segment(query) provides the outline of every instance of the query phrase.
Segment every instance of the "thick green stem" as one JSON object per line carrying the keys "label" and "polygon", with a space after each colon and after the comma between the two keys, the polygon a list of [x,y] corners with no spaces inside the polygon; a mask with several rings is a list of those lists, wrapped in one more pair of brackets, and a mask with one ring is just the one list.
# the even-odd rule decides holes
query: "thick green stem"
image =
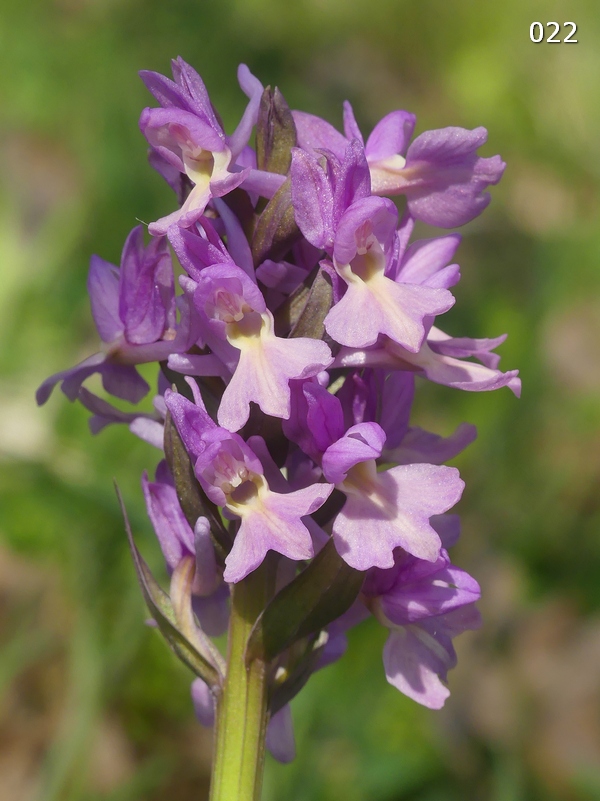
{"label": "thick green stem", "polygon": [[272,593],[271,582],[272,570],[268,564],[263,565],[233,587],[228,642],[227,674],[222,693],[217,703],[217,716],[215,732],[215,748],[210,796],[210,801],[260,801],[264,763],[266,729],[268,720],[267,693],[267,665],[259,659],[254,660],[246,667],[244,656],[249,634],[255,621]]}

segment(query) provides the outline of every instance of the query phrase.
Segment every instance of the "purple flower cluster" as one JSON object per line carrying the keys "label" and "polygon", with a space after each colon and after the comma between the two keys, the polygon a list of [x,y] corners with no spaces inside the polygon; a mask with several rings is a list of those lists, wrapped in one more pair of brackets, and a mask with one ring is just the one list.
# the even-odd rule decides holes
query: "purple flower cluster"
{"label": "purple flower cluster", "polygon": [[[344,135],[315,115],[289,110],[278,90],[265,89],[243,64],[237,78],[249,101],[235,132],[227,136],[198,74],[180,58],[173,62],[173,80],[149,71],[141,77],[160,106],[143,110],[139,125],[150,146],[149,161],[177,193],[179,208],[149,226],[149,245],[140,226],[127,237],[119,267],[93,256],[87,283],[94,317],[103,349],[76,366],[47,378],[38,391],[38,403],[45,403],[55,385],[90,409],[93,432],[111,423],[127,423],[134,433],[166,452],[153,480],[142,478],[147,507],[171,577],[169,615],[209,668],[194,682],[193,697],[200,719],[208,723],[225,668],[210,638],[227,629],[231,588],[272,559],[276,578],[271,607],[299,620],[297,629],[268,650],[273,676],[270,742],[279,759],[290,759],[294,751],[287,703],[312,672],[342,655],[347,629],[371,614],[390,632],[382,657],[388,682],[428,708],[441,708],[447,696],[446,673],[456,663],[452,637],[478,625],[478,582],[449,562],[448,549],[458,537],[458,517],[446,514],[460,499],[464,485],[456,468],[442,465],[475,439],[475,427],[463,423],[448,439],[409,425],[416,376],[470,392],[508,387],[519,395],[518,371],[500,372],[494,350],[504,339],[452,338],[437,327],[435,318],[452,307],[460,271],[453,259],[461,238],[457,233],[411,242],[415,220],[444,228],[462,225],[481,213],[490,200],[485,187],[498,183],[505,166],[499,156],[481,158],[476,151],[486,140],[486,129],[443,128],[412,137],[416,117],[405,111],[393,111],[377,124],[365,143],[348,102],[344,107]],[[135,404],[150,391],[135,365],[158,361],[161,367],[153,412],[124,412],[82,385],[91,374],[100,373],[105,392]],[[318,592],[323,566],[335,566],[343,601],[334,601],[331,580]],[[313,606],[302,618],[302,591],[311,577]],[[263,637],[277,638],[268,628],[275,614],[266,606]],[[171,251],[182,268],[177,294]],[[402,215],[389,196],[404,195]],[[255,129],[255,149],[248,145]]]}

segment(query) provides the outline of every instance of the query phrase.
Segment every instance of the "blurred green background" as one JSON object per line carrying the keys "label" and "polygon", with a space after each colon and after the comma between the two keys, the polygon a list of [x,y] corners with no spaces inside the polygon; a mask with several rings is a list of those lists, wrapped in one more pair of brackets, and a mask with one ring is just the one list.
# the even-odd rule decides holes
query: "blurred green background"
{"label": "blurred green background", "polygon": [[[509,165],[486,213],[466,227],[458,257],[464,275],[443,328],[458,336],[510,335],[501,349],[503,367],[521,369],[524,388],[520,402],[506,389],[493,393],[465,393],[420,383],[414,422],[446,435],[463,419],[478,424],[480,439],[456,461],[468,485],[461,507],[464,534],[454,557],[482,582],[484,628],[458,639],[459,667],[450,674],[451,698],[439,714],[420,708],[386,684],[380,654],[386,632],[368,623],[353,633],[345,660],[314,677],[293,706],[299,756],[291,766],[268,763],[264,801],[488,801],[600,799],[600,246],[598,183],[600,168],[600,11],[597,0],[476,2],[423,0],[195,0],[4,0],[0,14],[0,408],[0,798],[12,801],[198,801],[207,796],[211,736],[194,722],[189,696],[189,675],[148,627],[126,547],[112,479],[122,487],[141,549],[155,568],[161,561],[143,507],[138,477],[144,468],[153,470],[158,453],[114,425],[92,440],[87,429],[87,413],[56,393],[41,411],[34,406],[34,390],[45,377],[95,351],[97,340],[84,290],[90,253],[117,263],[125,236],[138,220],[149,222],[173,209],[171,191],[146,164],[146,146],[136,124],[142,107],[154,104],[136,74],[141,67],[168,73],[170,58],[180,54],[201,73],[230,133],[246,103],[234,79],[237,63],[244,60],[265,84],[278,84],[291,106],[319,114],[340,125],[342,100],[350,98],[364,132],[389,110],[405,108],[418,114],[418,131],[450,125],[487,126],[490,138],[481,155],[501,154]],[[576,22],[578,44],[533,44],[528,37],[531,21]]]}

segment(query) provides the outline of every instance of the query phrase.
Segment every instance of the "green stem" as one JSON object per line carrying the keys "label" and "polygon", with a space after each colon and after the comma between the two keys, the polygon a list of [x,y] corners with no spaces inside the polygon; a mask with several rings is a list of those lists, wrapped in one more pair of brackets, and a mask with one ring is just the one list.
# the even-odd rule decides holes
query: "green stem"
{"label": "green stem", "polygon": [[209,801],[260,801],[264,763],[266,730],[268,719],[267,692],[267,664],[259,660],[254,660],[246,667],[244,656],[248,637],[256,619],[270,597],[273,572],[266,559],[263,565],[240,582],[233,586],[228,641],[227,673],[222,693],[217,703],[217,716],[215,732],[215,748],[210,797]]}

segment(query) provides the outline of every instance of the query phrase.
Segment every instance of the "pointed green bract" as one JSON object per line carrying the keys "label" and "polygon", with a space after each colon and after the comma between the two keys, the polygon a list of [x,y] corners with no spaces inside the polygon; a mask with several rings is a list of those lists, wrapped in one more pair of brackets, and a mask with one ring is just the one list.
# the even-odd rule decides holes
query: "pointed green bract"
{"label": "pointed green bract", "polygon": [[288,252],[292,246],[300,237],[300,232],[295,220],[294,209],[292,205],[291,182],[288,177],[269,202],[258,219],[252,240],[251,250],[255,266],[261,264],[265,259],[269,258],[275,261],[282,259]]}
{"label": "pointed green bract", "polygon": [[121,496],[117,487],[117,493],[123,514],[129,544],[137,576],[146,604],[151,615],[166,640],[179,659],[191,669],[196,675],[204,680],[211,688],[220,686],[222,679],[220,674],[213,664],[200,653],[178,629],[176,618],[170,598],[157,582],[135,544],[126,512]]}
{"label": "pointed green bract", "polygon": [[268,87],[264,90],[261,100],[256,130],[256,152],[258,169],[285,175],[288,173],[291,161],[291,149],[297,145],[296,129],[292,114],[283,96],[277,87],[273,89]]}
{"label": "pointed green bract", "polygon": [[291,328],[290,337],[307,337],[326,340],[331,345],[332,341],[325,335],[324,321],[333,303],[333,293],[331,279],[324,270],[320,267],[309,290],[302,310]]}
{"label": "pointed green bract", "polygon": [[335,345],[325,333],[323,322],[333,303],[332,281],[320,265],[316,265],[306,278],[289,296],[276,311],[274,315],[275,330],[278,336],[284,336],[322,338],[335,348]]}

